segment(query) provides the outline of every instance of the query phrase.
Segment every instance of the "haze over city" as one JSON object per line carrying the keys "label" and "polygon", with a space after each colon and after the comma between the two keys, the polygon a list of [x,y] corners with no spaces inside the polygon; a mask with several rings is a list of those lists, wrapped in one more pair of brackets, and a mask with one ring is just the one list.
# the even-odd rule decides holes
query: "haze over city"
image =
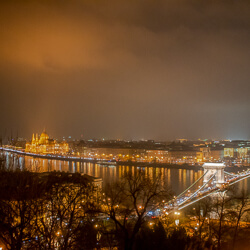
{"label": "haze over city", "polygon": [[45,128],[54,137],[71,136],[75,138],[103,138],[172,140],[176,138],[196,139],[200,138],[223,139],[250,139],[249,95],[250,91],[250,48],[250,4],[249,0],[229,1],[170,1],[138,1],[18,1],[13,0],[0,2],[0,94],[1,116],[0,135],[9,134],[11,129],[22,137],[31,139],[31,133],[40,132]]}

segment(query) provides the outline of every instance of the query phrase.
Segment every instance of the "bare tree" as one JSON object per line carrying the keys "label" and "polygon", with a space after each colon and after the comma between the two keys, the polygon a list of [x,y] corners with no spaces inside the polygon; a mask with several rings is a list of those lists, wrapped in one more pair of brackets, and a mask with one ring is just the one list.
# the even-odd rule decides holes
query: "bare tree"
{"label": "bare tree", "polygon": [[100,211],[108,216],[114,223],[117,232],[121,231],[123,241],[124,249],[132,249],[134,244],[135,238],[141,227],[145,223],[148,212],[157,210],[163,205],[163,201],[167,201],[170,197],[170,190],[163,185],[162,184],[160,176],[156,177],[154,180],[147,177],[141,171],[135,175],[129,174],[124,176],[121,181],[108,185],[105,190]]}
{"label": "bare tree", "polygon": [[[92,188],[90,183],[80,175],[74,174],[74,179],[70,177],[65,179],[61,178],[57,178],[53,181],[54,183],[46,194],[45,199],[40,201],[37,212],[37,215],[35,220],[37,239],[37,246],[41,249],[53,249],[56,247],[60,247],[60,249],[72,249],[75,245],[76,240],[84,227],[86,220],[87,200]],[[58,175],[62,175],[62,173],[57,173]]]}
{"label": "bare tree", "polygon": [[194,205],[187,208],[185,210],[186,226],[184,227],[192,231],[192,241],[193,247],[199,249],[203,249],[206,243],[211,242],[211,231],[209,225],[209,219],[210,213],[212,209],[212,201],[211,197],[208,197],[202,200],[201,200]]}
{"label": "bare tree", "polygon": [[79,174],[55,173],[50,173],[40,174],[17,170],[15,171],[1,171],[0,176],[0,239],[5,245],[7,249],[20,249],[24,248],[33,249],[55,249],[55,247],[62,249],[72,249],[76,246],[75,242],[83,235],[87,223],[86,218],[86,212],[88,205],[88,197],[93,193],[93,189],[89,180]]}
{"label": "bare tree", "polygon": [[243,219],[247,220],[247,215],[249,215],[250,209],[250,200],[246,192],[242,190],[241,194],[237,195],[237,194],[233,197],[234,203],[230,211],[231,220],[234,220],[235,224],[234,223],[233,238],[233,245],[232,250],[233,248],[234,250],[238,235],[238,234],[240,230],[240,224]]}
{"label": "bare tree", "polygon": [[0,238],[8,249],[21,249],[23,244],[31,239],[33,230],[32,223],[35,216],[35,208],[37,204],[37,200],[41,198],[44,194],[43,190],[43,184],[39,182],[39,180],[35,174],[29,172],[23,171],[2,171],[0,175],[0,232],[1,230]]}
{"label": "bare tree", "polygon": [[232,222],[230,219],[230,209],[232,205],[233,198],[232,195],[230,195],[229,191],[225,191],[223,192],[219,192],[214,195],[217,195],[213,197],[213,202],[212,206],[210,222],[209,225],[211,228],[213,236],[216,238],[217,242],[217,248],[221,250],[221,244],[223,240],[225,240],[232,227]]}

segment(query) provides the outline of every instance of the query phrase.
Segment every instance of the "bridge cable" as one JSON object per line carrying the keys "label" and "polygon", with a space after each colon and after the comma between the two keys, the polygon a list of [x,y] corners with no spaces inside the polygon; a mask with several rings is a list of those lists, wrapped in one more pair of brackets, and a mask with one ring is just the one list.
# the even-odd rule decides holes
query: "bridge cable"
{"label": "bridge cable", "polygon": [[208,170],[199,178],[190,186],[186,189],[180,194],[175,198],[177,199],[183,194],[190,189],[199,181],[208,173]]}
{"label": "bridge cable", "polygon": [[198,199],[183,205],[184,206],[178,207],[178,210],[180,210],[194,203],[207,197],[213,194],[213,193],[217,193],[218,191],[218,189],[217,189],[212,192],[208,194],[206,194],[206,195],[199,198]]}
{"label": "bridge cable", "polygon": [[228,172],[224,171],[225,174],[233,176],[238,176],[236,174],[232,174]]}
{"label": "bridge cable", "polygon": [[[178,207],[178,210],[180,210],[198,201],[207,197],[208,196],[209,196],[214,193],[219,192],[221,192],[217,190],[219,189],[214,190],[214,191],[199,198],[198,199],[188,203],[189,204],[185,204],[182,206]],[[229,186],[230,186],[236,183],[249,177],[250,177],[250,173],[248,172],[244,175],[246,176],[240,176],[244,178],[241,178],[237,177],[240,179],[238,179],[232,183],[229,184]],[[181,203],[181,206],[183,203],[185,202]],[[233,175],[235,176],[236,176],[238,175]],[[232,175],[234,174],[230,174]]]}
{"label": "bridge cable", "polygon": [[[250,174],[246,174],[248,175],[243,176],[243,178],[240,178],[229,184],[229,186],[230,186],[236,183],[249,177],[250,177]],[[242,176],[241,175],[241,177],[242,177]]]}
{"label": "bridge cable", "polygon": [[216,170],[215,174],[212,175],[208,181],[204,184],[194,193],[189,197],[187,197],[189,198],[185,200],[181,203],[177,205],[181,205],[192,198],[193,196],[197,194],[197,192],[198,192],[209,183],[212,179],[217,173],[217,172]]}

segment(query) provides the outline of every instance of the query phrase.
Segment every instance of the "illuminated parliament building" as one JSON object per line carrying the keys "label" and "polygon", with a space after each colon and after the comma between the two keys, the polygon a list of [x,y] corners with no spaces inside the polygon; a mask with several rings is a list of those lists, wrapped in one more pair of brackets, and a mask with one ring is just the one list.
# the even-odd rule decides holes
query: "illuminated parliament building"
{"label": "illuminated parliament building", "polygon": [[48,135],[44,130],[43,133],[42,133],[39,138],[38,134],[33,134],[31,142],[27,142],[26,145],[25,151],[28,152],[32,153],[45,154],[58,154],[62,155],[67,154],[69,150],[69,146],[68,143],[64,142],[62,142],[60,143],[53,139],[50,139]]}

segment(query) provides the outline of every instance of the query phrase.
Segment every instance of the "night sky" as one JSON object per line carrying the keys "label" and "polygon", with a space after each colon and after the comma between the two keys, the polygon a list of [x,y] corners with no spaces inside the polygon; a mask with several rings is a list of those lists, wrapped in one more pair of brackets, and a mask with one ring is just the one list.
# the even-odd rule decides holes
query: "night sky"
{"label": "night sky", "polygon": [[250,0],[188,0],[141,1],[137,0],[125,1],[70,0],[47,1],[8,0],[0,2],[0,136],[10,135],[11,128],[14,135],[18,132],[19,136],[30,139],[34,132],[42,133],[43,127],[53,137],[93,138],[118,139],[141,139],[170,140],[177,138],[195,139],[199,138],[224,139],[250,139]]}

